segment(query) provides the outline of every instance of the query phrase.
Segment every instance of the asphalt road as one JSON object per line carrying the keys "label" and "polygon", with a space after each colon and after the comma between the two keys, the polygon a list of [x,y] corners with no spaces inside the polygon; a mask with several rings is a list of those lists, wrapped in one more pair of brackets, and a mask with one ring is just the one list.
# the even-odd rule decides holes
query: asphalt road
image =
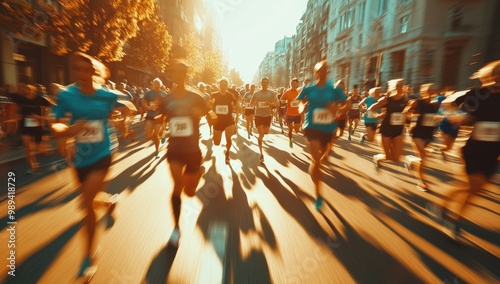
{"label": "asphalt road", "polygon": [[[154,147],[142,137],[138,141],[121,146],[108,176],[107,191],[121,195],[115,224],[111,224],[103,217],[99,223],[99,247],[98,270],[92,282],[97,283],[454,283],[495,283],[500,281],[500,174],[496,176],[473,203],[463,226],[463,240],[458,244],[449,240],[438,225],[426,215],[425,206],[428,201],[438,202],[451,190],[465,186],[464,166],[458,153],[459,143],[445,162],[439,153],[430,153],[428,174],[431,192],[420,192],[415,187],[416,179],[405,171],[402,165],[388,163],[376,170],[371,157],[380,151],[378,145],[367,143],[359,145],[359,134],[350,142],[344,136],[335,147],[324,170],[324,207],[319,211],[315,210],[313,184],[307,172],[310,163],[303,137],[297,136],[294,148],[289,148],[287,139],[274,124],[271,134],[265,137],[265,165],[260,165],[256,136],[248,140],[242,126],[234,138],[230,166],[224,163],[224,147],[212,145],[206,125],[202,125],[202,147],[205,171],[195,198],[184,197],[181,218],[182,241],[178,251],[166,244],[173,228],[169,201],[172,188],[172,181],[165,158],[153,159]],[[16,174],[15,277],[8,276],[8,265],[0,266],[0,283],[80,283],[75,277],[84,253],[83,211],[80,206],[79,192],[71,169],[54,167],[49,159],[44,171],[36,176],[25,176],[26,166],[24,160],[1,166],[3,183],[7,183],[7,172],[12,171]],[[2,190],[0,202],[2,260],[7,263],[9,231],[6,190]],[[410,139],[406,138],[405,154],[411,153]]]}

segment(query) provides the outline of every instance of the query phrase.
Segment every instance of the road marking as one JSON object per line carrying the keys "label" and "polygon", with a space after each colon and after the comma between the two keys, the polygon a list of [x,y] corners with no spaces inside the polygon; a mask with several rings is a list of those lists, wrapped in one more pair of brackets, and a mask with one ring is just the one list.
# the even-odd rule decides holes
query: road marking
{"label": "road marking", "polygon": [[[209,224],[208,234],[209,236],[209,243],[213,246],[213,250],[205,250],[201,259],[201,268],[198,283],[225,283],[226,267],[227,236],[227,226],[226,222],[216,221]],[[217,259],[213,259],[216,255]],[[213,251],[217,254],[214,255]]]}

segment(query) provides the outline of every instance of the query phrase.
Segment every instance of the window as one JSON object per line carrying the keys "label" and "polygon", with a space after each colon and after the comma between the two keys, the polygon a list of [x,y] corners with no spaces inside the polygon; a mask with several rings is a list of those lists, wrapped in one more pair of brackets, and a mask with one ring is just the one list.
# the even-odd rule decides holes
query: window
{"label": "window", "polygon": [[350,8],[348,12],[347,13],[347,27],[351,27],[353,25],[354,21],[355,10],[354,8]]}
{"label": "window", "polygon": [[358,22],[361,23],[364,19],[365,10],[366,2],[364,2],[359,5],[359,9]]}
{"label": "window", "polygon": [[452,9],[450,14],[451,22],[451,28],[452,30],[456,30],[460,28],[462,26],[462,22],[463,18],[464,10],[462,5],[457,5]]}
{"label": "window", "polygon": [[406,33],[408,31],[409,23],[409,15],[407,15],[400,18],[400,34]]}
{"label": "window", "polygon": [[345,16],[345,14],[342,14],[340,18],[340,31],[344,30],[345,28],[346,21]]}
{"label": "window", "polygon": [[386,12],[387,8],[387,0],[379,0],[378,14],[379,16]]}
{"label": "window", "polygon": [[395,73],[399,73],[403,72],[404,68],[405,52],[405,50],[401,50],[401,51],[394,52],[391,54],[392,60],[392,72]]}

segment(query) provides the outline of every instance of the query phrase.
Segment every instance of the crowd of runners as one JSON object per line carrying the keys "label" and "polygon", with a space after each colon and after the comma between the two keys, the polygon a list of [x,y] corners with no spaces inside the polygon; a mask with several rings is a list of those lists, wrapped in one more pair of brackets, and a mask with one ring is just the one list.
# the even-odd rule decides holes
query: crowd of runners
{"label": "crowd of runners", "polygon": [[[373,155],[374,168],[379,169],[381,163],[393,162],[415,175],[416,190],[425,191],[432,190],[426,181],[426,149],[436,138],[437,133],[441,133],[444,146],[440,149],[444,158],[452,147],[461,125],[472,126],[472,133],[462,150],[470,187],[452,193],[444,204],[427,204],[429,213],[448,228],[452,238],[460,233],[460,222],[469,202],[490,179],[495,172],[500,154],[500,113],[497,109],[500,104],[500,61],[493,62],[478,71],[474,78],[480,79],[483,86],[460,93],[441,93],[434,84],[422,84],[418,98],[409,95],[409,88],[402,79],[389,80],[385,86],[362,90],[355,84],[350,91],[342,80],[332,83],[328,78],[328,65],[326,61],[318,62],[314,69],[315,78],[310,82],[303,82],[302,86],[297,78],[292,79],[289,86],[271,89],[269,78],[262,78],[258,85],[246,84],[239,88],[223,77],[214,84],[199,83],[196,88],[185,84],[189,65],[180,60],[172,66],[172,87],[167,89],[157,77],[140,97],[131,96],[122,83],[118,89],[108,83],[106,67],[96,59],[81,53],[75,53],[71,59],[76,83],[68,86],[55,86],[58,94],[54,99],[35,95],[36,89],[31,85],[22,86],[10,99],[20,106],[20,132],[25,143],[29,165],[35,171],[38,166],[32,145],[40,145],[44,121],[49,121],[51,132],[61,152],[75,169],[86,209],[87,250],[79,274],[84,275],[95,266],[96,205],[108,207],[108,214],[112,216],[119,197],[104,194],[104,182],[112,160],[112,129],[117,129],[122,138],[135,138],[135,133],[127,128],[129,118],[138,112],[145,121],[145,136],[155,146],[154,159],[161,155],[160,144],[166,144],[166,156],[173,182],[171,205],[175,226],[169,242],[178,247],[181,237],[179,225],[183,191],[189,197],[194,196],[200,179],[204,173],[202,153],[200,149],[200,120],[207,120],[214,146],[220,145],[225,140],[225,164],[231,164],[232,137],[238,132],[240,124],[249,141],[255,134],[260,154],[260,163],[264,164],[266,160],[263,149],[263,141],[275,121],[282,133],[288,137],[289,147],[293,148],[297,136],[305,136],[311,162],[309,171],[316,193],[315,209],[321,210],[323,201],[322,167],[338,139],[344,139],[344,130],[347,125],[347,141],[363,144],[372,143],[381,145],[381,153]],[[411,137],[415,155],[402,156],[405,133]],[[449,200],[456,200],[460,194],[457,210],[448,210]],[[367,132],[359,132],[360,119]]]}

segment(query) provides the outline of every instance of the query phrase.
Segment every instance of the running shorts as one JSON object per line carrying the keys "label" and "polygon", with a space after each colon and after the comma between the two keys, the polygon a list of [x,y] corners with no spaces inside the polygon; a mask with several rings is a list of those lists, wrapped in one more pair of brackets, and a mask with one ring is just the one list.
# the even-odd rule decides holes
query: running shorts
{"label": "running shorts", "polygon": [[234,119],[229,119],[225,118],[227,119],[220,119],[216,120],[216,121],[213,125],[213,129],[217,131],[224,131],[227,127],[236,125],[234,124]]}
{"label": "running shorts", "polygon": [[365,127],[368,128],[373,129],[371,130],[376,131],[378,123],[365,123]]}
{"label": "running shorts", "polygon": [[462,149],[462,152],[465,163],[466,169],[467,174],[474,174],[481,173],[485,175],[488,179],[494,174],[498,166],[498,158],[500,154],[500,143],[496,142],[484,142],[480,141],[468,140],[466,144]]}
{"label": "running shorts", "polygon": [[166,155],[168,163],[177,163],[183,165],[181,166],[186,166],[185,172],[191,174],[196,173],[199,169],[201,165],[202,159],[202,155],[200,150],[193,152],[181,152],[168,150]]}
{"label": "running shorts", "polygon": [[327,144],[330,143],[333,137],[333,133],[328,133],[309,128],[308,128],[304,130],[305,137],[306,136],[309,142],[310,141],[319,141],[324,148]]}
{"label": "running shorts", "polygon": [[300,114],[299,116],[293,116],[287,115],[286,118],[287,123],[292,124],[292,123],[296,124],[300,124],[301,122],[301,118]]}
{"label": "running shorts", "polygon": [[255,125],[256,127],[263,126],[270,127],[272,119],[272,116],[265,117],[255,116]]}
{"label": "running shorts", "polygon": [[102,170],[108,170],[111,164],[111,156],[106,156],[95,163],[91,165],[85,166],[86,167],[75,168],[80,183],[82,183],[85,181],[89,174],[95,171]]}

